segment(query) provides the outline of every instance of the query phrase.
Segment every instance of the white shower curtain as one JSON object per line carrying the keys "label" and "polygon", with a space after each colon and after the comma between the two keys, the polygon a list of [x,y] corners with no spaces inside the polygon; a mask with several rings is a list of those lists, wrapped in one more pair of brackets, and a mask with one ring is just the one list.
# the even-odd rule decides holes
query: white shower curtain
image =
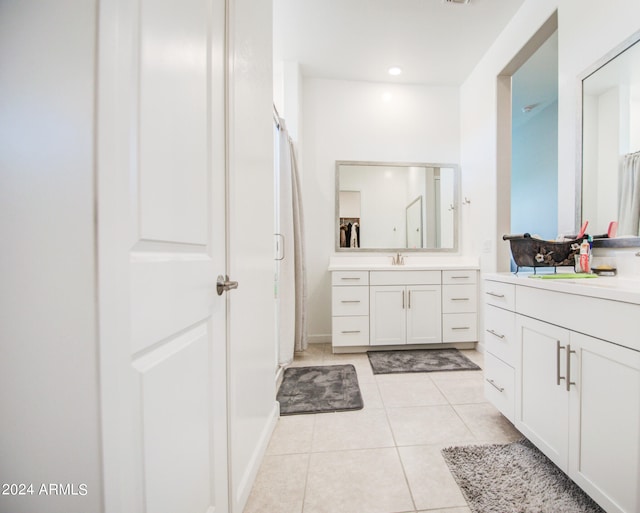
{"label": "white shower curtain", "polygon": [[640,227],[640,152],[624,155],[622,165],[622,173],[620,183],[620,195],[618,219],[618,235],[629,235],[638,236]]}
{"label": "white shower curtain", "polygon": [[304,251],[304,237],[300,182],[294,146],[285,126],[284,120],[278,118],[279,174],[279,228],[282,242],[284,246],[279,264],[278,295],[278,323],[279,351],[278,360],[281,367],[292,362],[295,351],[302,351],[307,348],[306,279],[306,269]]}

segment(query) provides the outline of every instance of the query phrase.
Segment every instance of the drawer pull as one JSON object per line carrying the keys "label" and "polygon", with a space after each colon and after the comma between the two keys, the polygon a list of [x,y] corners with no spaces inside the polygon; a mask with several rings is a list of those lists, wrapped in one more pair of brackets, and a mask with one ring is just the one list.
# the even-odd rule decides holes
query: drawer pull
{"label": "drawer pull", "polygon": [[341,277],[340,279],[344,281],[358,281],[362,278],[358,277]]}
{"label": "drawer pull", "polygon": [[471,328],[467,326],[468,327],[452,327],[451,330],[468,330]]}
{"label": "drawer pull", "polygon": [[469,276],[452,276],[449,278],[454,279],[469,279]]}
{"label": "drawer pull", "polygon": [[491,329],[486,329],[487,332],[501,339],[504,339],[505,337],[505,335],[500,334]]}
{"label": "drawer pull", "polygon": [[344,330],[340,332],[343,334],[354,334],[361,333],[361,331],[359,330]]}
{"label": "drawer pull", "polygon": [[503,387],[499,387],[494,381],[495,380],[489,379],[487,377],[486,381],[501,393],[504,392],[504,388]]}
{"label": "drawer pull", "polygon": [[451,298],[451,301],[468,301],[471,299],[469,298]]}
{"label": "drawer pull", "polygon": [[486,294],[495,297],[500,298],[504,298],[505,296],[504,294],[494,293],[496,292],[487,291]]}
{"label": "drawer pull", "polygon": [[341,303],[345,303],[349,304],[354,303],[359,303],[362,301],[358,300],[341,300]]}

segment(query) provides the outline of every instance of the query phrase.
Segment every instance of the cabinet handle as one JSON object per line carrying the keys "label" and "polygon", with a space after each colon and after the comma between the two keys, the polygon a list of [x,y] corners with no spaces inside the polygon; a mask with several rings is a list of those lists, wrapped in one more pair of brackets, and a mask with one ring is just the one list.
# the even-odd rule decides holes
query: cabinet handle
{"label": "cabinet handle", "polygon": [[408,309],[412,308],[411,307],[411,290],[409,290],[408,293]]}
{"label": "cabinet handle", "polygon": [[471,299],[469,298],[451,298],[451,301],[468,301]]}
{"label": "cabinet handle", "polygon": [[566,392],[570,392],[570,385],[576,385],[576,383],[571,381],[571,359],[570,354],[576,354],[576,351],[572,350],[569,343],[566,347]]}
{"label": "cabinet handle", "polygon": [[467,279],[470,277],[468,276],[452,276],[449,278],[454,279]]}
{"label": "cabinet handle", "polygon": [[505,335],[500,334],[496,332],[492,329],[486,329],[487,332],[501,339],[504,339],[505,337]]}
{"label": "cabinet handle", "polygon": [[362,301],[358,300],[341,300],[341,303],[359,303]]}
{"label": "cabinet handle", "polygon": [[504,388],[503,387],[499,387],[494,381],[495,380],[489,379],[487,377],[486,381],[500,392],[504,392]]}
{"label": "cabinet handle", "polygon": [[499,298],[504,298],[505,296],[504,294],[494,293],[496,292],[486,291],[488,292],[484,292],[488,295]]}
{"label": "cabinet handle", "polygon": [[452,327],[451,330],[468,330],[471,328],[469,327]]}
{"label": "cabinet handle", "polygon": [[560,375],[560,353],[562,349],[565,349],[565,346],[562,346],[559,340],[557,340],[556,353],[556,371],[557,383],[558,387],[560,385],[560,381],[566,379]]}
{"label": "cabinet handle", "polygon": [[362,278],[358,277],[342,277],[339,279],[346,281],[358,281]]}
{"label": "cabinet handle", "polygon": [[405,292],[403,289],[402,294],[402,308],[405,309]]}
{"label": "cabinet handle", "polygon": [[359,330],[344,330],[340,332],[343,334],[354,334],[361,333],[361,331]]}

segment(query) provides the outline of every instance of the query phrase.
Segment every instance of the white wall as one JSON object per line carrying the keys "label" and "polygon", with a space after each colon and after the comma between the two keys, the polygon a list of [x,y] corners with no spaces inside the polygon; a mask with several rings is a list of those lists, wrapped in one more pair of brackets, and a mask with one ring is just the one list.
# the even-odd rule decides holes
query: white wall
{"label": "white wall", "polygon": [[[96,38],[96,1],[63,0],[44,2],[24,0],[0,2],[0,209],[0,238],[3,248],[0,258],[0,341],[1,345],[0,370],[0,483],[33,483],[34,495],[0,497],[0,510],[14,513],[44,511],[51,513],[98,512],[103,511],[99,421],[98,363],[97,345],[94,206],[94,77]],[[39,496],[39,485],[53,483],[88,486],[86,496]]]}
{"label": "white wall", "polygon": [[472,195],[470,208],[463,211],[463,252],[469,255],[481,254],[481,266],[484,271],[496,271],[496,251],[502,234],[496,233],[496,89],[496,77],[552,13],[558,9],[559,61],[558,139],[558,194],[562,199],[558,206],[558,232],[567,234],[575,229],[575,197],[576,155],[578,139],[577,112],[579,91],[577,78],[587,68],[639,29],[640,3],[635,0],[617,0],[606,3],[594,0],[526,0],[522,7],[461,87],[461,156],[463,193]]}
{"label": "white wall", "polygon": [[331,330],[330,281],[327,269],[330,257],[334,254],[334,230],[335,160],[457,163],[459,159],[460,118],[458,89],[451,87],[404,86],[391,84],[314,79],[303,80],[303,110],[302,135],[304,142],[302,157],[303,188],[307,247],[309,333],[311,342],[329,341]]}

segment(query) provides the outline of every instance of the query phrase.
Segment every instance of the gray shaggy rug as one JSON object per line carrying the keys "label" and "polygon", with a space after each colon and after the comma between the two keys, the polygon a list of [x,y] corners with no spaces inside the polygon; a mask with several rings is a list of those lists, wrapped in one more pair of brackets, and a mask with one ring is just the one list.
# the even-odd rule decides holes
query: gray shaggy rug
{"label": "gray shaggy rug", "polygon": [[368,357],[374,374],[425,372],[471,370],[480,370],[479,366],[474,363],[456,349],[421,349],[417,350],[405,350],[371,351],[367,352]]}
{"label": "gray shaggy rug", "polygon": [[306,367],[291,367],[284,370],[283,379],[276,398],[280,403],[280,415],[286,415],[330,412],[363,409],[363,402],[354,365],[347,365],[312,366]]}
{"label": "gray shaggy rug", "polygon": [[529,441],[525,439],[506,445],[487,445],[443,448],[442,453],[453,475],[461,489],[473,513],[606,513]]}

